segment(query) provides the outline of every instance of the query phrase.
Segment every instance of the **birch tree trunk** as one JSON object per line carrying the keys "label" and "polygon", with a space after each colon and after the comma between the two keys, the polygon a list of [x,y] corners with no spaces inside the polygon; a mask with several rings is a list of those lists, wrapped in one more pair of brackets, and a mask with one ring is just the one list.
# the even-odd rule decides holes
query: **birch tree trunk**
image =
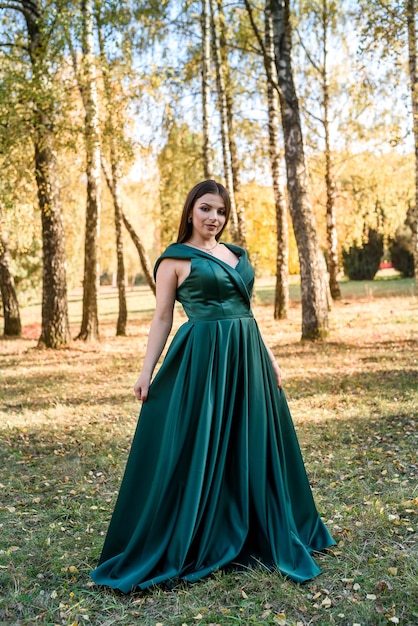
{"label": "birch tree trunk", "polygon": [[202,15],[201,19],[202,37],[202,117],[203,139],[203,155],[204,175],[206,179],[213,179],[213,165],[211,144],[210,137],[210,49],[210,13],[209,0],[202,0]]}
{"label": "birch tree trunk", "polygon": [[[217,24],[219,31],[219,46],[222,72],[224,79],[226,109],[228,132],[228,139],[231,162],[233,185],[235,194],[239,193],[240,187],[239,165],[236,138],[233,100],[232,85],[229,59],[228,55],[226,29],[226,22],[222,0],[217,0],[217,13],[218,17]],[[241,217],[238,213],[238,219]]]}
{"label": "birch tree trunk", "polygon": [[418,85],[417,62],[417,46],[416,23],[416,7],[415,0],[406,0],[406,12],[408,36],[408,50],[412,105],[413,121],[413,129],[415,153],[415,206],[412,212],[410,223],[413,235],[413,248],[414,264],[416,288],[418,292]]}
{"label": "birch tree trunk", "polygon": [[97,83],[96,70],[93,52],[94,45],[93,34],[93,0],[82,0],[82,49],[83,53],[82,66],[82,81],[81,92],[83,97],[85,112],[85,124],[84,128],[86,152],[87,200],[85,234],[85,252],[83,286],[83,302],[81,327],[77,339],[88,340],[99,339],[98,302],[99,269],[98,264],[98,240],[100,224],[101,196],[101,158]]}
{"label": "birch tree trunk", "polygon": [[113,145],[110,152],[111,167],[110,172],[103,164],[103,169],[108,187],[112,197],[114,208],[115,231],[116,239],[117,273],[118,303],[118,316],[116,330],[116,336],[126,336],[127,317],[126,284],[124,261],[122,228],[123,218],[123,212],[120,188],[120,180],[121,176],[116,151]]}
{"label": "birch tree trunk", "polygon": [[125,282],[126,284],[123,247],[122,224],[122,202],[120,188],[120,182],[121,176],[117,154],[114,144],[112,145],[110,154],[113,185],[113,191],[112,195],[114,207],[115,230],[116,242],[117,268],[118,310],[118,315],[116,331],[116,336],[122,336],[126,335],[127,316],[127,306]]}
{"label": "birch tree trunk", "polygon": [[39,205],[41,209],[43,249],[43,281],[42,304],[42,328],[39,344],[54,348],[59,348],[69,343],[71,339],[68,316],[65,259],[65,247],[61,203],[59,195],[59,185],[56,173],[55,155],[52,148],[52,138],[39,129],[44,128],[48,121],[43,114],[39,114],[40,124],[37,129],[37,136],[35,142],[35,163]]}
{"label": "birch tree trunk", "polygon": [[109,71],[103,39],[100,16],[96,14],[102,71],[107,113],[108,113],[107,126],[109,136],[110,152],[110,173],[104,165],[104,159],[101,158],[102,168],[105,173],[107,184],[112,197],[114,208],[115,233],[116,239],[117,273],[118,303],[118,316],[116,330],[116,336],[126,336],[126,331],[127,319],[126,282],[125,273],[122,230],[123,226],[122,213],[123,213],[120,186],[121,175],[120,164],[115,135],[119,126],[113,112],[112,103],[112,92],[109,74]]}
{"label": "birch tree trunk", "polygon": [[221,54],[215,14],[214,0],[209,0],[210,6],[213,55],[216,73],[216,77],[218,96],[218,105],[220,113],[221,123],[221,135],[224,173],[226,186],[231,202],[231,217],[230,219],[232,240],[239,245],[243,245],[242,239],[239,227],[236,202],[235,198],[229,141],[227,105],[225,87],[225,81],[223,72]]}
{"label": "birch tree trunk", "polygon": [[234,109],[234,101],[231,75],[227,44],[226,23],[222,0],[217,0],[219,37],[220,65],[225,92],[226,115],[227,119],[228,137],[228,143],[232,175],[232,183],[234,192],[237,215],[239,241],[241,246],[246,247],[246,224],[244,210],[242,203],[237,204],[237,196],[241,187],[239,172],[239,163],[236,139],[236,131]]}
{"label": "birch tree trunk", "polygon": [[279,105],[277,91],[272,81],[278,82],[274,58],[273,25],[268,5],[265,10],[265,52],[264,59],[267,81],[268,124],[269,138],[269,152],[274,193],[277,236],[276,269],[276,279],[274,305],[274,319],[284,319],[288,318],[289,304],[288,271],[288,258],[289,254],[288,239],[288,227],[286,206],[280,182],[280,165],[281,155],[279,149]]}
{"label": "birch tree trunk", "polygon": [[2,227],[2,208],[0,205],[0,290],[2,302],[4,321],[3,335],[6,337],[19,337],[21,334],[21,322],[18,301],[14,283],[14,278],[11,271],[10,264],[10,257],[7,244],[7,239]]}
{"label": "birch tree trunk", "polygon": [[272,14],[276,68],[280,92],[280,104],[285,146],[285,156],[290,209],[298,251],[301,275],[302,317],[302,339],[310,340],[323,339],[328,333],[328,303],[325,264],[319,245],[313,212],[309,197],[308,181],[299,108],[293,77],[291,57],[291,32],[289,16],[289,0],[266,0]]}
{"label": "birch tree trunk", "polygon": [[25,19],[29,44],[29,53],[32,71],[32,80],[34,89],[33,116],[35,173],[42,226],[43,272],[42,299],[42,323],[39,345],[57,349],[69,343],[71,339],[68,314],[64,234],[59,184],[58,180],[55,153],[53,148],[54,128],[47,95],[48,89],[47,62],[44,57],[48,42],[46,40],[47,35],[41,26],[41,8],[38,0],[23,0],[19,2],[11,2],[10,7],[23,13]]}
{"label": "birch tree trunk", "polygon": [[333,174],[332,151],[331,153],[330,138],[329,107],[330,101],[328,79],[328,23],[329,15],[328,0],[322,0],[322,25],[323,35],[322,39],[323,49],[323,65],[321,74],[322,82],[323,104],[324,115],[323,121],[325,140],[325,174],[326,196],[326,220],[327,242],[329,285],[331,295],[333,299],[341,299],[341,292],[338,280],[339,263],[338,256],[338,239],[336,223],[335,190],[335,184]]}

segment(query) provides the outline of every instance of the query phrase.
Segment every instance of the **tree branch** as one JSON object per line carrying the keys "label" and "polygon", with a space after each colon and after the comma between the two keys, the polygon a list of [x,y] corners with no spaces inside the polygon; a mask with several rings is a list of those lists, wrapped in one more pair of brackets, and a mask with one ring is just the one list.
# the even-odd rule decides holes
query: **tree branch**
{"label": "tree branch", "polygon": [[324,120],[316,115],[310,110],[305,106],[303,106],[303,110],[304,110],[306,115],[307,115],[322,125],[324,125]]}
{"label": "tree branch", "polygon": [[253,10],[248,0],[244,0],[244,2],[250,21],[252,27],[260,48],[262,54],[265,60],[267,59],[267,53],[265,47],[264,42],[254,18]]}
{"label": "tree branch", "polygon": [[0,48],[7,48],[5,47],[11,48],[15,48],[24,50],[24,51],[29,53],[29,49],[28,47],[21,44],[11,43],[4,42],[0,42]]}
{"label": "tree branch", "polygon": [[318,65],[309,52],[304,44],[304,43],[298,29],[296,29],[297,37],[298,35],[299,42],[307,57],[309,61],[313,67],[321,76],[323,75],[323,71]]}
{"label": "tree branch", "polygon": [[29,0],[9,0],[5,2],[0,2],[0,9],[8,10],[9,9],[17,11],[23,14],[26,19],[31,22],[36,22],[39,18],[40,14],[38,8],[35,3],[34,3]]}
{"label": "tree branch", "polygon": [[267,76],[269,82],[279,95],[283,95],[281,90],[278,84],[274,79],[270,72],[269,65],[269,60],[262,36],[261,35],[258,27],[255,21],[253,13],[253,9],[250,4],[249,0],[244,0],[244,2],[252,27],[260,48],[263,58],[265,69]]}
{"label": "tree branch", "polygon": [[141,240],[135,231],[132,225],[128,219],[122,210],[122,219],[125,226],[128,231],[135,246],[138,252],[143,270],[147,281],[155,296],[156,290],[155,282],[153,278],[153,273],[144,247]]}
{"label": "tree branch", "polygon": [[109,189],[109,190],[113,196],[114,193],[114,184],[110,169],[104,156],[102,154],[101,156],[101,165],[104,176]]}
{"label": "tree branch", "polygon": [[20,2],[27,10],[32,12],[37,15],[38,18],[39,16],[39,11],[38,2],[35,0],[36,1],[28,0],[20,0]]}
{"label": "tree branch", "polygon": [[16,0],[12,0],[8,2],[0,2],[0,9],[10,9],[18,11],[22,13],[24,13],[24,8],[21,3]]}
{"label": "tree branch", "polygon": [[66,25],[64,25],[64,35],[68,45],[70,53],[71,60],[76,83],[84,106],[86,105],[85,97],[85,93],[84,86],[80,78],[77,56],[72,40],[71,36]]}

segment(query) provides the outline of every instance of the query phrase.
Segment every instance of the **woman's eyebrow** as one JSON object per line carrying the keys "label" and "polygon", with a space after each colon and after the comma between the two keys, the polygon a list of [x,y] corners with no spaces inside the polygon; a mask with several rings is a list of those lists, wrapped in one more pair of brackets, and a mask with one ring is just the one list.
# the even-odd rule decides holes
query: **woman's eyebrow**
{"label": "woman's eyebrow", "polygon": [[[199,206],[207,206],[212,208],[214,206],[211,203],[207,202],[204,201],[199,204]],[[219,207],[216,208],[224,209],[226,207],[223,205]]]}

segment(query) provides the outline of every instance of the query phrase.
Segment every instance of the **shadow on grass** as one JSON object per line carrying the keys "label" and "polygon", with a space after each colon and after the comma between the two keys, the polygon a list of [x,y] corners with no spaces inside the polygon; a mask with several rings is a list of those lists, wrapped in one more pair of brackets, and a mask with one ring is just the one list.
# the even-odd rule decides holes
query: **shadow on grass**
{"label": "shadow on grass", "polygon": [[359,394],[366,392],[372,392],[374,396],[382,397],[389,397],[398,391],[417,391],[418,383],[418,369],[408,369],[390,370],[376,368],[369,373],[364,371],[357,373],[342,374],[337,373],[332,376],[318,374],[309,376],[308,383],[305,375],[293,375],[283,386],[289,388],[294,398],[306,398],[325,393],[332,395],[338,395],[342,393]]}
{"label": "shadow on grass", "polygon": [[[289,390],[295,398],[311,397],[320,394],[338,395],[348,392],[359,394],[366,392],[375,396],[384,397],[392,395],[397,391],[418,391],[418,340],[404,340],[402,341],[383,341],[357,346],[342,342],[326,342],[319,344],[302,343],[297,345],[288,343],[290,350],[287,356],[292,363],[292,374],[284,379],[284,388]],[[274,345],[274,353],[283,353],[283,368],[286,372],[286,344]],[[309,370],[304,368],[304,360],[308,365]],[[334,364],[340,359],[337,368]]]}
{"label": "shadow on grass", "polygon": [[[347,395],[351,397],[366,393],[374,397],[387,398],[398,392],[416,391],[418,387],[418,340],[405,340],[401,342],[387,341],[376,342],[355,348],[357,363],[347,362],[347,357],[353,350],[353,346],[347,343],[327,342],[320,344],[290,344],[289,359],[293,360],[292,375],[284,378],[284,390],[294,398],[313,398],[317,395],[328,394],[332,396]],[[34,360],[29,358],[23,374],[19,368],[22,364],[22,357],[14,355],[7,362],[10,369],[6,379],[7,385],[1,394],[4,402],[1,410],[6,413],[25,410],[40,411],[60,404],[69,407],[120,406],[134,399],[130,388],[134,381],[137,365],[135,355],[118,353],[113,362],[101,365],[102,355],[99,348],[94,352],[82,353],[82,369],[78,365],[79,354],[71,350],[61,359],[55,353],[46,353],[41,363],[37,360],[39,353],[32,353]],[[285,353],[286,344],[275,345],[275,351]],[[341,367],[335,367],[334,362],[341,356]],[[304,358],[309,365],[309,371],[303,368]],[[328,356],[332,359],[326,371]],[[282,364],[286,371],[286,356]],[[300,365],[296,364],[294,359],[300,360]]]}
{"label": "shadow on grass", "polygon": [[301,341],[297,343],[293,341],[284,341],[274,346],[275,350],[279,351],[284,347],[289,346],[292,350],[292,355],[326,354],[332,351],[336,355],[339,351],[343,354],[355,350],[360,352],[369,350],[380,351],[390,350],[398,353],[406,349],[418,352],[418,339],[407,339],[385,340],[378,341],[371,339],[369,343],[366,343],[361,346],[347,342],[341,341],[332,341],[328,340],[320,342]]}

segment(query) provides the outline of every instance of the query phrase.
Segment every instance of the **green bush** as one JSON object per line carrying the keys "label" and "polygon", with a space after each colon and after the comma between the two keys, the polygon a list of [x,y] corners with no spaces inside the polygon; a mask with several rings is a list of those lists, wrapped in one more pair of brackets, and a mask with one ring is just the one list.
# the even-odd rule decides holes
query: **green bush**
{"label": "green bush", "polygon": [[343,250],[343,263],[344,271],[350,280],[372,280],[379,269],[380,262],[383,255],[383,236],[373,229],[369,229],[367,242],[360,246],[355,245],[350,247],[349,250]]}
{"label": "green bush", "polygon": [[389,250],[392,266],[397,270],[405,277],[414,277],[414,265],[412,233],[411,228],[405,224],[397,229],[394,238],[389,241]]}

